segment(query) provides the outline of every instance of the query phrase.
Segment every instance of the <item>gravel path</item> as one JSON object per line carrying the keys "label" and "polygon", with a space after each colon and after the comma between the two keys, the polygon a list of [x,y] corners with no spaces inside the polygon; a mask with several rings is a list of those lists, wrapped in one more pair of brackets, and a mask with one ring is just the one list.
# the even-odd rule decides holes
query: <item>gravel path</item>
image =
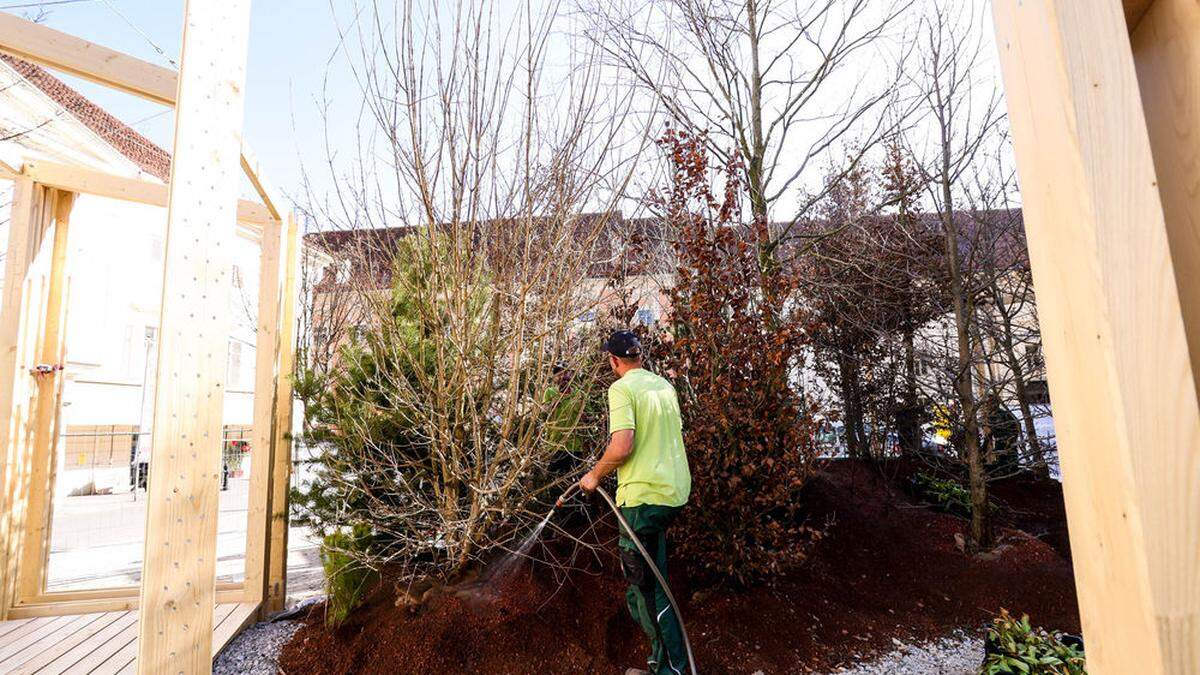
{"label": "gravel path", "polygon": [[923,644],[906,644],[898,642],[896,649],[872,661],[835,671],[836,675],[975,675],[982,661],[983,653],[983,639],[958,632],[951,636]]}
{"label": "gravel path", "polygon": [[241,633],[222,650],[214,661],[213,671],[214,675],[274,675],[277,671],[277,660],[281,649],[301,626],[301,621],[264,622],[254,625]]}

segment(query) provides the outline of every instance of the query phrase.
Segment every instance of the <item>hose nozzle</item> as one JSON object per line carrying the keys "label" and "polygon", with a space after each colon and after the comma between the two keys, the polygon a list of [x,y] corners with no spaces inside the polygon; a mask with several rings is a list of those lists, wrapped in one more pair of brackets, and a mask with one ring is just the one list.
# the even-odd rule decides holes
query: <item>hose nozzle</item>
{"label": "hose nozzle", "polygon": [[578,483],[574,483],[564,491],[557,500],[555,504],[555,508],[561,507],[568,500],[580,489]]}

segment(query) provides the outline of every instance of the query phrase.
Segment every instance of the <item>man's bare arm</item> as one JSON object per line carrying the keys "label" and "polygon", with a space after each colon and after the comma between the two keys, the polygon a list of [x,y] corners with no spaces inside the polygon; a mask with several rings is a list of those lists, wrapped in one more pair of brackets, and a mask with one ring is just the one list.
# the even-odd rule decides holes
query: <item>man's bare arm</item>
{"label": "man's bare arm", "polygon": [[635,431],[630,429],[616,431],[611,435],[609,444],[596,466],[581,479],[579,484],[582,489],[590,492],[595,490],[602,479],[624,464],[632,453]]}

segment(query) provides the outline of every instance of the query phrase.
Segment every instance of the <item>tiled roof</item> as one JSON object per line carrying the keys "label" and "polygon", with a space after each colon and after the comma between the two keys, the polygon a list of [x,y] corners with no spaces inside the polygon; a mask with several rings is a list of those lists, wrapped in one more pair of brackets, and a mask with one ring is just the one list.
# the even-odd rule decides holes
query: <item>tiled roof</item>
{"label": "tiled roof", "polygon": [[2,60],[115,149],[146,172],[164,181],[169,180],[170,166],[170,157],[169,153],[52,75],[40,66],[6,54],[0,54]]}

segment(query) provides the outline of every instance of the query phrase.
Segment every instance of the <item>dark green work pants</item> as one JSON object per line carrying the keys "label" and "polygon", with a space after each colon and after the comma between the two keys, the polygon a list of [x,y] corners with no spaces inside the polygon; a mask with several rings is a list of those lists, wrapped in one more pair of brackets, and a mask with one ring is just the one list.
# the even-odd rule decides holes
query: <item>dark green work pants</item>
{"label": "dark green work pants", "polygon": [[[626,533],[622,530],[619,546],[624,575],[630,585],[626,593],[627,603],[632,616],[646,634],[651,646],[651,654],[648,661],[648,670],[655,675],[681,675],[688,670],[686,651],[678,619],[655,575]],[[621,508],[621,513],[655,562],[663,577],[667,578],[667,549],[666,530],[680,509],[661,505],[640,505]]]}

